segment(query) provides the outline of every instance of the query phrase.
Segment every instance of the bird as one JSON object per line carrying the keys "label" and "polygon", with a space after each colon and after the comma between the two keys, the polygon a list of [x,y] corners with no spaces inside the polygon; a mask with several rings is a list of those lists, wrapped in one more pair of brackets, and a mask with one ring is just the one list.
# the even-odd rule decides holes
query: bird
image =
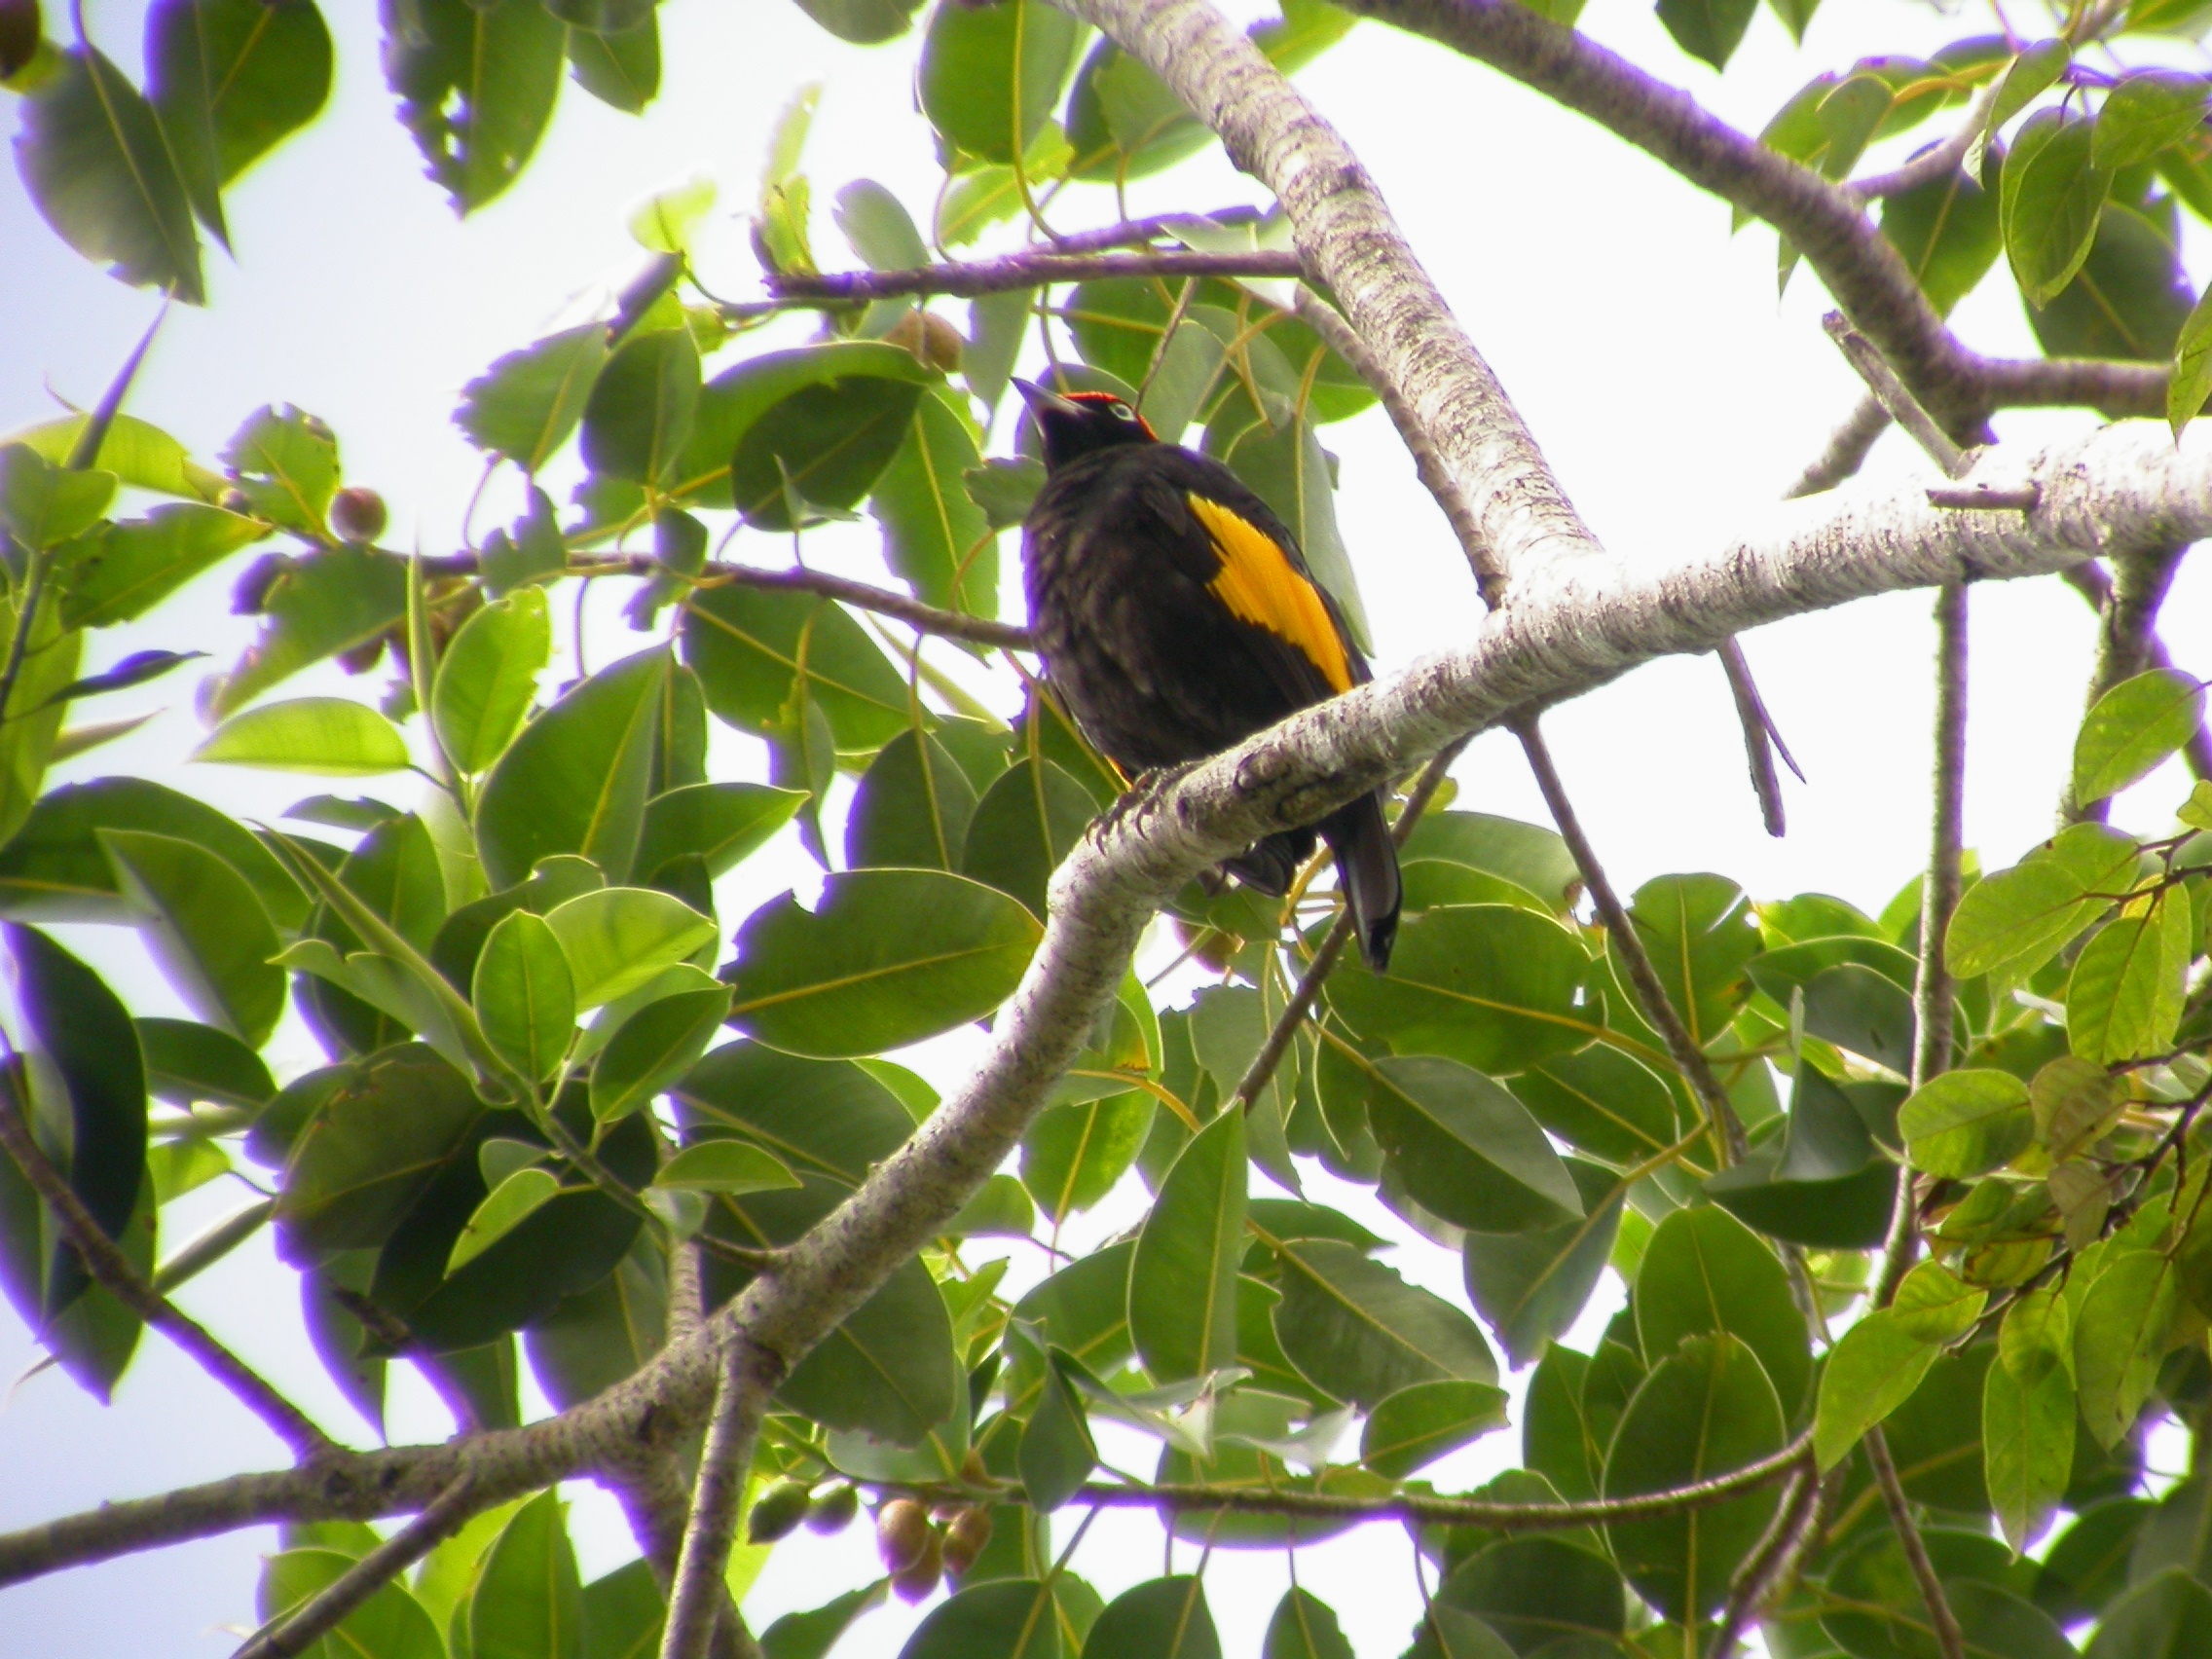
{"label": "bird", "polygon": [[[1182,766],[1214,755],[1299,711],[1348,690],[1372,677],[1335,601],[1311,575],[1294,535],[1263,499],[1219,461],[1160,438],[1128,401],[1108,391],[1057,391],[1016,379],[1040,438],[1047,476],[1024,520],[1022,554],[1025,596],[1047,681],[1091,746],[1130,776]],[[1381,788],[1308,827],[1272,833],[1223,866],[1246,885],[1271,896],[1283,897],[1320,837],[1332,850],[1364,962],[1378,974],[1386,970],[1398,924],[1402,885]]]}

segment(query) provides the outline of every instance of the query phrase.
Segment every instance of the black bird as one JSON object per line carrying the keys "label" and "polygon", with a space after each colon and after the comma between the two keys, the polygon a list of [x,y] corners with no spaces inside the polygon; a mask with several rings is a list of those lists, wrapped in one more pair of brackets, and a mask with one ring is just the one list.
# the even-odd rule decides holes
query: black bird
{"label": "black bird", "polygon": [[[1294,536],[1263,500],[1219,461],[1160,439],[1124,399],[1102,391],[1061,393],[1016,380],[1040,431],[1048,477],[1024,522],[1023,560],[1027,604],[1050,682],[1092,746],[1129,774],[1197,761],[1371,678],[1335,602],[1310,575]],[[1320,835],[1332,848],[1364,958],[1379,973],[1387,966],[1402,899],[1397,859],[1380,790],[1339,809],[1314,827],[1273,833],[1224,866],[1248,885],[1282,897]]]}

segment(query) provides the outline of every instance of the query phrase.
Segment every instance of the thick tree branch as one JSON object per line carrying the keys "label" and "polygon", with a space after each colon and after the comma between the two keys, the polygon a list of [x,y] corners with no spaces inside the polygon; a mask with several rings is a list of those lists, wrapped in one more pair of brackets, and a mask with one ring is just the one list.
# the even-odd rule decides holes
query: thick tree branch
{"label": "thick tree branch", "polygon": [[2212,429],[2191,429],[2178,447],[2162,424],[2115,426],[2034,457],[1994,450],[1978,459],[1975,482],[2041,492],[2031,511],[1959,514],[1931,506],[1920,489],[1858,485],[1774,509],[1769,523],[1702,559],[1595,555],[1538,566],[1462,645],[1300,715],[1182,775],[1087,834],[1054,876],[1046,934],[1014,996],[997,1014],[977,1067],[858,1191],[688,1339],[676,1341],[626,1382],[554,1419],[451,1443],[339,1456],[298,1472],[248,1476],[38,1526],[0,1539],[0,1582],[276,1518],[363,1518],[419,1511],[465,1472],[487,1505],[676,1443],[705,1420],[717,1383],[720,1347],[738,1332],[792,1364],[926,1243],[1001,1164],[1087,1038],[1153,913],[1185,881],[1269,832],[1312,820],[1465,735],[1590,690],[1659,655],[1709,651],[1728,635],[1851,600],[1961,578],[1992,579],[2051,573],[2097,550],[2114,555],[2212,535]]}
{"label": "thick tree branch", "polygon": [[1547,805],[1588,889],[1613,947],[1628,973],[1629,988],[1645,1019],[1661,1036],[1671,1055],[1703,1107],[1718,1157],[1725,1164],[1741,1161],[1747,1147],[1744,1128],[1704,1050],[1674,1004],[1628,911],[1608,879],[1581,825],[1534,719],[1515,724],[1515,730]]}
{"label": "thick tree branch", "polygon": [[972,297],[1057,283],[1115,277],[1298,277],[1305,274],[1300,257],[1293,252],[1262,250],[1227,253],[1173,249],[1149,249],[1138,252],[1073,254],[1057,250],[1023,251],[986,260],[886,271],[864,271],[818,275],[772,274],[766,278],[769,291],[780,301],[841,305],[910,296]]}
{"label": "thick tree branch", "polygon": [[94,1280],[149,1325],[163,1332],[269,1427],[301,1460],[310,1461],[340,1453],[342,1449],[303,1413],[210,1332],[151,1287],[92,1215],[36,1142],[18,1105],[20,1067],[0,1084],[0,1142],[55,1217],[69,1245]]}
{"label": "thick tree branch", "polygon": [[422,1511],[414,1521],[360,1560],[297,1610],[240,1646],[233,1659],[286,1659],[305,1652],[386,1584],[460,1530],[481,1506],[474,1501],[469,1481],[464,1475]]}

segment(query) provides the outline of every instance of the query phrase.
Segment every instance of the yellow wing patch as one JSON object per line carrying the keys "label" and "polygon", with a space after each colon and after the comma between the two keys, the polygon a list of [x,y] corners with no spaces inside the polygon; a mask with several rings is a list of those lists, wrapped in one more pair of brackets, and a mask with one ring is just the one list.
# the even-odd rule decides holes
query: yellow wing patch
{"label": "yellow wing patch", "polygon": [[1207,531],[1222,566],[1207,587],[1237,618],[1270,631],[1298,648],[1318,670],[1336,692],[1347,691],[1354,683],[1346,647],[1316,587],[1294,567],[1275,539],[1231,509],[1194,492],[1186,494],[1189,506]]}

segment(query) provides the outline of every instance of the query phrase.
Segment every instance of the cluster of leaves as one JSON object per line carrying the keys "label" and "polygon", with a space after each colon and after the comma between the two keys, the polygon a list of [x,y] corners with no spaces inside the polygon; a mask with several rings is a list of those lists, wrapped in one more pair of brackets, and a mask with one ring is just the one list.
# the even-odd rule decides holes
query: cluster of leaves
{"label": "cluster of leaves", "polygon": [[[866,510],[891,575],[927,606],[995,619],[1000,547],[1041,476],[1033,458],[984,458],[987,427],[1032,323],[1074,345],[1061,384],[1115,388],[1266,496],[1360,627],[1319,427],[1367,406],[1359,378],[1261,283],[1118,278],[975,300],[964,324],[904,302],[826,308],[820,338],[757,350],[756,311],[685,302],[686,234],[707,199],[682,192],[639,217],[654,259],[612,316],[502,356],[462,396],[461,429],[528,479],[528,510],[466,556],[413,561],[377,546],[382,507],[344,480],[329,428],[286,407],[252,416],[210,470],[142,421],[64,419],[0,444],[8,584],[0,691],[0,901],[21,1011],[11,1096],[86,1208],[161,1289],[182,1285],[266,1227],[301,1277],[306,1332],[348,1399],[379,1428],[389,1365],[420,1367],[466,1431],[517,1422],[521,1364],[566,1408],[635,1373],[665,1342],[672,1250],[696,1242],[714,1304],[836,1207],[937,1104],[928,1084],[885,1055],[996,1010],[1036,947],[1049,873],[1120,783],[1034,687],[1005,720],[942,666],[951,646],[708,558],[719,529],[764,547]],[[1156,1442],[1158,1482],[1379,1499],[1420,1493],[1439,1458],[1507,1425],[1494,1342],[1530,1373],[1518,1468],[1485,1494],[1534,1503],[1669,1492],[1810,1441],[1841,1494],[1772,1631],[1793,1655],[1930,1653],[1929,1622],[1860,1444],[1881,1424],[1974,1651],[2043,1658],[2092,1618],[2099,1659],[2137,1659],[2206,1612],[2198,1476],[2157,1502],[2141,1493],[2147,1426],[2211,1400],[2212,1221],[2203,1220],[2209,791],[2160,838],[2084,822],[1971,889],[1951,927],[1956,1067],[1910,1096],[1918,884],[1875,917],[1819,893],[1757,905],[1722,875],[1661,876],[1636,893],[1630,920],[1751,1136],[1738,1161],[1632,996],[1618,942],[1578,917],[1575,864],[1551,830],[1467,811],[1432,811],[1405,841],[1406,917],[1388,977],[1344,967],[1247,1110],[1236,1095],[1334,903],[1187,890],[1173,923],[1213,982],[1158,997],[1131,977],[1003,1174],[786,1378],[764,1431],[738,1592],[793,1525],[846,1526],[870,1494],[889,1573],[764,1633],[774,1659],[820,1655],[887,1593],[951,1593],[912,1638],[909,1659],[1218,1653],[1201,1574],[1152,1579],[1107,1603],[1051,1546],[1051,1523],[1100,1471],[1095,1423]],[[2006,77],[1966,173],[1887,204],[1886,226],[1946,307],[2009,246],[2056,317],[2161,175],[2185,201],[2201,106],[2168,75],[2099,85],[2065,51],[1968,49],[1817,83],[1768,136],[1839,178],[1872,138]],[[89,47],[22,52],[27,174],[58,229],[133,278],[196,293],[198,221],[219,235],[219,185],[322,102],[329,51],[311,4],[155,6],[143,98]],[[1113,185],[1187,157],[1205,133],[1144,67],[1037,0],[939,5],[922,27],[919,92],[946,167],[931,235],[868,180],[836,192],[835,221],[864,264],[909,269],[1075,183]],[[1781,1499],[1759,1488],[1715,1504],[1548,1536],[1420,1529],[1441,1581],[1413,1637],[1416,1655],[1675,1656],[1695,1649]],[[391,70],[435,175],[465,208],[511,180],[546,121],[564,53],[587,88],[648,90],[649,6],[424,0],[388,9]],[[47,768],[129,724],[63,725],[73,703],[171,671],[192,653],[150,649],[82,677],[81,645],[272,535],[236,588],[260,637],[204,688],[205,761],[346,778],[427,774],[420,805],[314,794],[270,830],[129,775],[47,790]],[[643,1563],[582,1586],[552,1493],[484,1515],[350,1617],[342,1639],[378,1655],[637,1652],[662,1615]],[[104,1396],[140,1334],[11,1165],[0,1168],[0,1280],[68,1374]],[[2094,802],[2143,778],[2197,728],[2201,688],[2163,670],[2114,689],[2083,724],[2073,796]],[[633,582],[634,653],[552,688],[554,584],[617,571]],[[195,1019],[140,1017],[45,928],[85,921],[136,928]],[[754,223],[770,272],[813,272],[803,98],[778,132]],[[1362,1187],[1464,1269],[1457,1300],[1408,1283],[1367,1227],[1302,1195],[1314,1164]],[[977,1240],[1030,1238],[1140,1185],[1149,1199],[1126,1234],[1025,1286]],[[717,884],[790,826],[825,868],[820,900],[720,914]],[[294,1607],[376,1545],[364,1527],[295,1527],[264,1577],[263,1614]],[[2052,265],[2033,130],[2079,150],[2093,189],[2080,258]],[[1331,1524],[1197,1502],[1162,1523],[1215,1548],[1314,1543]],[[1838,1337],[1908,1179],[1936,1253]],[[164,1205],[249,1167],[269,1195],[165,1254]],[[1333,1610],[1293,1589],[1267,1627],[1268,1659],[1348,1654]],[[1341,13],[1296,0],[1254,37],[1292,65],[1343,33]],[[845,39],[888,40],[915,21],[907,0],[802,0]],[[331,659],[389,676],[382,702],[268,694]],[[768,784],[707,775],[710,719],[766,745]],[[290,1000],[328,1062],[279,1083],[261,1056]],[[1272,245],[1272,218],[1228,213],[1179,222],[1190,246]],[[1609,1265],[1630,1298],[1589,1353],[1563,1346]],[[2096,120],[2033,113],[2007,151],[1996,134],[2059,82],[2105,97]],[[1750,9],[1701,13],[1723,61]],[[542,487],[572,456],[584,473],[566,511]]]}

